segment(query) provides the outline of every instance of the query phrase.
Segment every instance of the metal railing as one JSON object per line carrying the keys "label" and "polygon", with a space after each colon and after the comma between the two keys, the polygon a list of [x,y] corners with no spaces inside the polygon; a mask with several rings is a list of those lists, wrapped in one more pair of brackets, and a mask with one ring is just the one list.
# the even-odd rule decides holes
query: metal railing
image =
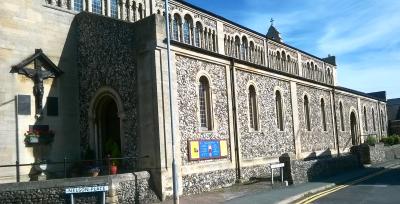
{"label": "metal railing", "polygon": [[[30,166],[33,168],[42,165],[63,165],[63,177],[56,177],[59,178],[66,178],[68,177],[69,170],[68,171],[69,164],[83,164],[87,165],[86,167],[90,166],[104,170],[104,166],[107,170],[102,172],[102,175],[111,175],[111,164],[114,162],[124,161],[135,160],[146,158],[149,158],[149,156],[131,157],[113,157],[107,156],[107,157],[103,159],[83,160],[70,160],[66,157],[65,156],[63,161],[47,161],[30,163],[20,164],[17,160],[15,164],[1,165],[0,164],[0,169],[2,168],[6,168],[15,167],[16,169],[16,182],[20,182],[20,167]],[[69,176],[70,177],[83,177],[82,174],[79,176]],[[81,169],[79,170],[83,170],[85,169]],[[126,170],[128,169],[124,169],[122,170]],[[44,172],[46,171],[41,171]],[[40,173],[42,172],[37,172]]]}

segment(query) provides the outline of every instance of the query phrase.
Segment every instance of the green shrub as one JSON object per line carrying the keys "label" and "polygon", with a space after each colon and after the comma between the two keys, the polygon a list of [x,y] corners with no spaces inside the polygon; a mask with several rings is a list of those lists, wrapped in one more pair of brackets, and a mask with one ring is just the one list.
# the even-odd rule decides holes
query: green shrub
{"label": "green shrub", "polygon": [[375,145],[377,142],[375,137],[371,135],[370,134],[367,138],[366,143],[371,146]]}
{"label": "green shrub", "polygon": [[393,145],[400,144],[400,136],[396,135],[391,135],[387,137],[381,139],[381,143],[382,141],[385,145],[389,146]]}

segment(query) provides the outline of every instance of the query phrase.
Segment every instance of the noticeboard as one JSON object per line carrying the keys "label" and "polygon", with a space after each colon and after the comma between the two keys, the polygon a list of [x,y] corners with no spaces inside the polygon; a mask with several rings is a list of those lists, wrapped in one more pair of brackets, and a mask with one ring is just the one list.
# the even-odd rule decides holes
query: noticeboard
{"label": "noticeboard", "polygon": [[193,140],[188,142],[189,150],[189,159],[190,161],[203,160],[215,159],[226,158],[228,155],[228,151],[227,140]]}

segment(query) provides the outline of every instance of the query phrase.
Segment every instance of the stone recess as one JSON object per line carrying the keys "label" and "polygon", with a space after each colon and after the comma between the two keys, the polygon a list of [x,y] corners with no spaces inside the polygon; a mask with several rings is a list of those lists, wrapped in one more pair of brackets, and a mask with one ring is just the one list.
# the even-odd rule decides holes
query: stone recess
{"label": "stone recess", "polygon": [[[329,149],[333,150],[334,148],[335,138],[333,132],[333,128],[334,128],[332,120],[331,103],[330,93],[331,92],[314,88],[308,86],[298,85],[297,87],[299,119],[299,135],[301,139],[301,148],[302,152],[310,152]],[[304,106],[304,97],[305,93],[307,95],[309,102],[310,117],[311,131],[308,131],[305,123]],[[321,105],[321,98],[323,98],[325,105],[325,111],[326,125],[327,131],[323,130],[322,116]]]}
{"label": "stone recess", "polygon": [[[360,121],[360,119],[358,115],[358,105],[357,98],[337,93],[335,97],[336,108],[337,128],[338,132],[339,146],[341,148],[341,152],[344,148],[349,148],[352,146],[352,142],[350,124],[350,115],[353,110],[355,114],[357,119],[357,125]],[[345,127],[343,132],[341,128],[340,108],[339,104],[340,100],[342,102],[343,108],[344,127]],[[360,130],[357,131],[360,133]]]}
{"label": "stone recess", "polygon": [[[176,57],[176,71],[178,88],[177,89],[178,94],[177,95],[179,122],[179,128],[181,140],[181,155],[183,164],[188,164],[188,140],[207,139],[224,139],[228,141],[228,149],[230,149],[229,138],[229,131],[228,102],[226,78],[226,70],[224,66],[219,65],[178,55]],[[201,131],[200,129],[198,97],[198,89],[199,83],[197,79],[199,72],[204,72],[210,83],[211,91],[212,95],[213,129],[212,131]],[[195,161],[189,163],[193,163],[204,162],[202,163],[212,162],[212,160],[206,161]],[[232,158],[229,154],[227,159]]]}
{"label": "stone recess", "polygon": [[197,174],[186,175],[182,177],[183,181],[183,193],[186,194],[194,194],[209,191],[212,189],[219,188],[226,186],[232,185],[235,181],[235,176],[236,172],[235,169],[225,169],[227,170],[222,170],[210,172],[201,173]]}
{"label": "stone recess", "polygon": [[[236,91],[238,127],[240,134],[240,149],[243,159],[251,159],[259,157],[278,157],[284,153],[294,152],[293,123],[290,90],[290,86],[289,82],[283,81],[268,77],[237,70]],[[260,131],[250,131],[249,125],[248,100],[248,85],[250,81],[255,85],[257,96],[257,102],[259,123]],[[284,117],[284,131],[279,131],[277,127],[275,105],[275,90],[276,86],[281,91]]]}
{"label": "stone recess", "polygon": [[89,140],[89,104],[97,90],[103,87],[110,87],[116,91],[119,95],[123,104],[125,116],[122,129],[124,137],[122,151],[125,156],[131,156],[135,155],[136,147],[137,105],[136,72],[133,37],[134,30],[132,24],[127,23],[109,18],[82,13],[76,16],[78,23],[78,40],[79,71],[80,121],[81,144],[83,151]]}

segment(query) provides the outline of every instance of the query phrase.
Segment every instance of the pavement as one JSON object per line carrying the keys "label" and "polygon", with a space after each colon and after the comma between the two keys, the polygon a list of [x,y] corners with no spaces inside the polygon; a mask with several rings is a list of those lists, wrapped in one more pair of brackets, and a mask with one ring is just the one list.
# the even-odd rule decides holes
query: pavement
{"label": "pavement", "polygon": [[[180,203],[185,204],[210,204],[219,203],[238,204],[249,203],[254,204],[261,203],[265,204],[274,203],[282,204],[287,203],[291,203],[307,195],[313,194],[333,187],[338,184],[343,184],[381,170],[386,167],[400,164],[400,160],[394,160],[378,164],[365,166],[364,168],[361,168],[350,171],[319,181],[305,183],[292,185],[286,187],[279,183],[275,183],[272,187],[270,180],[262,179],[242,183],[208,192],[193,195],[181,196],[180,199]],[[160,203],[164,204],[172,204],[173,200],[167,200]]]}

